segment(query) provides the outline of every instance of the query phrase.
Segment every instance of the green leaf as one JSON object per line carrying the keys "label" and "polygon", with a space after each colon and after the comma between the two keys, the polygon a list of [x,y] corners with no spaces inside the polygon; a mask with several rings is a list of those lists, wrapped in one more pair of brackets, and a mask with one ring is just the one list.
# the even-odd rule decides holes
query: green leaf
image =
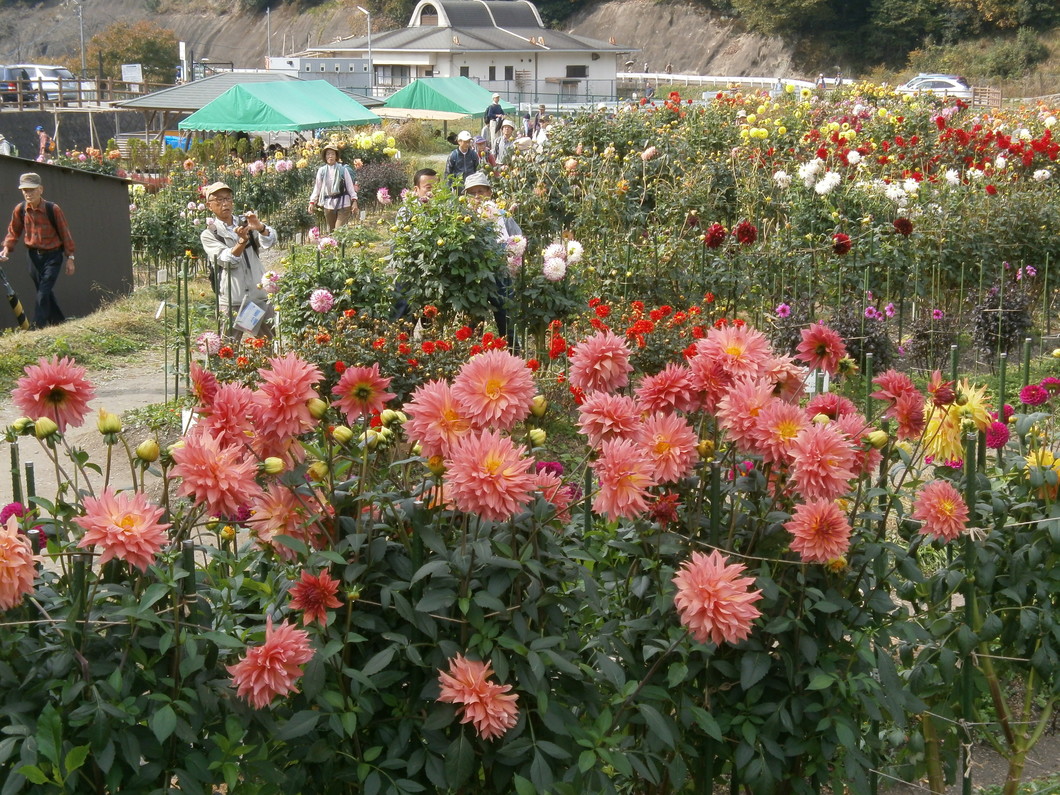
{"label": "green leaf", "polygon": [[648,726],[652,734],[670,748],[674,748],[674,739],[670,724],[667,722],[655,707],[648,704],[639,704],[638,709]]}
{"label": "green leaf", "polygon": [[419,568],[410,581],[411,585],[429,576],[444,572],[448,572],[450,565],[448,559],[436,559],[428,562]]}
{"label": "green leaf", "polygon": [[594,751],[588,749],[581,752],[579,756],[578,765],[579,771],[584,774],[594,767],[596,763],[596,755]]}
{"label": "green leaf", "polygon": [[740,684],[742,689],[748,690],[765,677],[770,667],[770,659],[768,655],[760,652],[754,653],[748,652],[742,657],[741,662]]}
{"label": "green leaf", "polygon": [[167,704],[157,711],[149,720],[149,726],[159,743],[163,742],[172,735],[176,727],[177,719],[175,712],[171,706]]}
{"label": "green leaf", "polygon": [[516,775],[514,778],[514,783],[517,795],[538,795],[538,791],[531,782],[522,776]]}
{"label": "green leaf", "polygon": [[813,691],[829,689],[834,684],[835,678],[833,675],[825,673],[817,673],[812,679],[806,689]]}
{"label": "green leaf", "polygon": [[49,779],[40,768],[36,766],[25,765],[15,771],[27,779],[32,783],[38,785],[49,783]]}
{"label": "green leaf", "polygon": [[451,789],[458,789],[470,778],[474,770],[475,763],[473,747],[462,732],[450,745],[446,753],[445,762],[446,782]]}
{"label": "green leaf", "polygon": [[362,669],[361,673],[366,677],[371,676],[381,671],[389,665],[395,654],[395,647],[392,646],[379,652],[370,659]]}
{"label": "green leaf", "polygon": [[86,744],[72,748],[66,755],[64,761],[64,771],[67,776],[82,767],[90,751],[90,746]]}
{"label": "green leaf", "polygon": [[277,729],[274,736],[280,740],[291,740],[309,733],[316,725],[321,713],[313,710],[303,710],[292,715],[290,719]]}

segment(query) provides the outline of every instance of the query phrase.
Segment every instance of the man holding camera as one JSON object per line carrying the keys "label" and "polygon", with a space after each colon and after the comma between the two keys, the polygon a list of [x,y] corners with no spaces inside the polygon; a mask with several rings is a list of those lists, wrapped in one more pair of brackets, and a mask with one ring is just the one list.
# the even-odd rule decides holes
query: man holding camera
{"label": "man holding camera", "polygon": [[208,258],[216,267],[216,287],[221,311],[227,318],[227,334],[237,342],[244,332],[268,334],[268,326],[274,313],[261,284],[264,277],[264,270],[259,255],[260,250],[271,248],[277,241],[276,232],[261,222],[254,211],[248,211],[243,215],[234,215],[233,191],[224,182],[215,182],[203,188],[203,195],[214,218],[209,219],[200,236],[201,241]]}

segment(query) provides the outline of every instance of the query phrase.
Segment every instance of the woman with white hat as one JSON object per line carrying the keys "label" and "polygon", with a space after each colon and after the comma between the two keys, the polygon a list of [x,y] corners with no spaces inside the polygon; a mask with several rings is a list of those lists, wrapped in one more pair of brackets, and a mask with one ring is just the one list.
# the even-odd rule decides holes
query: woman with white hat
{"label": "woman with white hat", "polygon": [[308,209],[311,214],[315,213],[318,207],[323,211],[328,232],[348,223],[358,208],[355,184],[349,167],[339,162],[339,148],[337,144],[327,142],[321,151],[325,164],[318,169],[313,190],[310,197]]}

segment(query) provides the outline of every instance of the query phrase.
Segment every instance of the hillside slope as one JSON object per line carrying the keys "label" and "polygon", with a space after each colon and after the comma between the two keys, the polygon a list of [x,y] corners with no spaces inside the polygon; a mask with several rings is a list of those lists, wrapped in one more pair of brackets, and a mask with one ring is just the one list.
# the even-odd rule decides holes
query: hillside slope
{"label": "hillside slope", "polygon": [[[614,36],[618,42],[643,50],[634,57],[641,69],[645,61],[660,72],[668,61],[677,73],[684,71],[718,74],[787,74],[790,69],[790,49],[779,39],[741,32],[737,24],[686,3],[657,4],[648,0],[609,0],[578,16],[565,26],[576,33],[604,40]],[[116,21],[135,22],[145,18],[172,30],[193,49],[194,58],[233,63],[238,67],[262,67],[267,52],[265,15],[250,15],[224,10],[236,4],[214,0],[180,4],[181,13],[168,12],[164,2],[159,13],[150,11],[144,0],[108,0],[84,3],[85,40]],[[75,8],[47,1],[30,8],[0,4],[0,63],[53,63],[79,54],[79,27]],[[357,0],[334,0],[321,7],[297,13],[285,4],[271,13],[272,55],[303,50],[309,44],[315,45],[366,32],[366,18],[356,10]],[[377,32],[406,22],[391,22],[384,28],[383,20],[373,17],[373,28]]]}

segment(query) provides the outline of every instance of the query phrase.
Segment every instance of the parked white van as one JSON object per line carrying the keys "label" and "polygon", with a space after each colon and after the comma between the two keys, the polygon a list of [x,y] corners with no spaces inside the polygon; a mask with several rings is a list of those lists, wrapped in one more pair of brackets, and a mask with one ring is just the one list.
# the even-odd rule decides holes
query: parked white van
{"label": "parked white van", "polygon": [[20,64],[14,67],[24,69],[28,74],[33,90],[43,92],[45,101],[57,101],[59,97],[59,87],[61,81],[62,87],[62,100],[67,101],[77,99],[78,91],[78,79],[65,67],[52,65]]}

